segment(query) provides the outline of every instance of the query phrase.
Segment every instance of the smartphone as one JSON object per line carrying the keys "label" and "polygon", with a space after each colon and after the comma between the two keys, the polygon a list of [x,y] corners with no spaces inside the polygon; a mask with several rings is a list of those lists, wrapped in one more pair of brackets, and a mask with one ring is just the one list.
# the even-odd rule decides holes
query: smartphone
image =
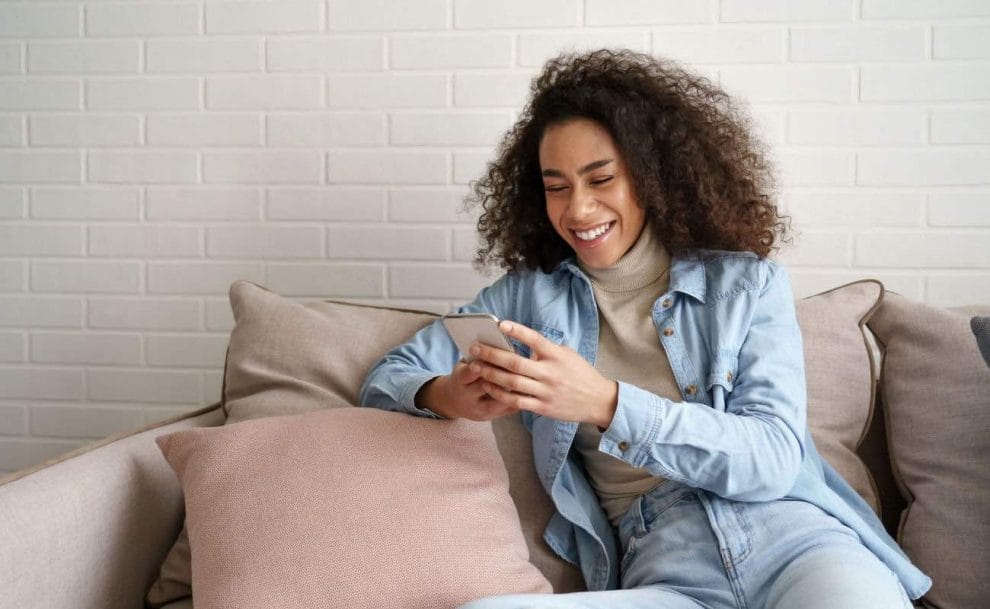
{"label": "smartphone", "polygon": [[498,327],[499,319],[493,314],[447,314],[442,317],[445,328],[459,349],[464,360],[469,362],[475,359],[470,353],[470,347],[477,342],[512,352],[516,350]]}

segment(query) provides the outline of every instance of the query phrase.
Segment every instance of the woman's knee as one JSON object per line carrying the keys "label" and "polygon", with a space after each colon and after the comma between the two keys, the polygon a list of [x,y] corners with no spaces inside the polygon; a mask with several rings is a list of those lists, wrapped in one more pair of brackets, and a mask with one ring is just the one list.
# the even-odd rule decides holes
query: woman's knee
{"label": "woman's knee", "polygon": [[808,552],[782,570],[768,590],[766,609],[910,609],[912,606],[895,574],[863,545],[837,548],[824,548]]}

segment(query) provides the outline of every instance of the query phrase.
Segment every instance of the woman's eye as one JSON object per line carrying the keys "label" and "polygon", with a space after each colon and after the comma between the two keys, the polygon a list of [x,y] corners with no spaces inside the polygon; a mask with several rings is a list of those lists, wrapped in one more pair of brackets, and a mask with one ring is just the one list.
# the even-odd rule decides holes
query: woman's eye
{"label": "woman's eye", "polygon": [[592,180],[590,184],[597,185],[601,185],[610,182],[613,178],[613,176],[604,176],[606,177],[597,178]]}
{"label": "woman's eye", "polygon": [[563,185],[545,185],[545,191],[552,193],[560,192],[566,189],[567,187]]}

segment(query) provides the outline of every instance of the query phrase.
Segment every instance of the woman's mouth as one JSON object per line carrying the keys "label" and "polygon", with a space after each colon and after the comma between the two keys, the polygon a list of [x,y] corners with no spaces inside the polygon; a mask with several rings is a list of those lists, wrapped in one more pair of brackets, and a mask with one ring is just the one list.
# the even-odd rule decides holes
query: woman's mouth
{"label": "woman's mouth", "polygon": [[615,223],[614,221],[610,222],[607,222],[587,230],[579,231],[573,230],[572,232],[580,242],[590,244],[599,240],[609,233]]}

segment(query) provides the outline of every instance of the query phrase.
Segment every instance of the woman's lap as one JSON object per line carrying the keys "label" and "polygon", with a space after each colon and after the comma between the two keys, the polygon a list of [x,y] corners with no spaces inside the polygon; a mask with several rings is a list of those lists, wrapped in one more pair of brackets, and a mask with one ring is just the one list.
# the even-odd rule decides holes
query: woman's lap
{"label": "woman's lap", "polygon": [[860,543],[856,534],[814,506],[801,502],[781,501],[758,504],[738,503],[669,483],[635,502],[618,527],[623,550],[622,590],[551,595],[514,595],[484,599],[465,605],[463,609],[589,609],[593,608],[716,609],[762,608],[766,609],[903,608],[911,606],[894,574]]}
{"label": "woman's lap", "polygon": [[636,589],[595,592],[580,592],[556,595],[548,594],[531,594],[509,595],[479,599],[462,606],[458,609],[648,609],[707,609],[707,606],[676,592],[659,588],[640,588]]}

